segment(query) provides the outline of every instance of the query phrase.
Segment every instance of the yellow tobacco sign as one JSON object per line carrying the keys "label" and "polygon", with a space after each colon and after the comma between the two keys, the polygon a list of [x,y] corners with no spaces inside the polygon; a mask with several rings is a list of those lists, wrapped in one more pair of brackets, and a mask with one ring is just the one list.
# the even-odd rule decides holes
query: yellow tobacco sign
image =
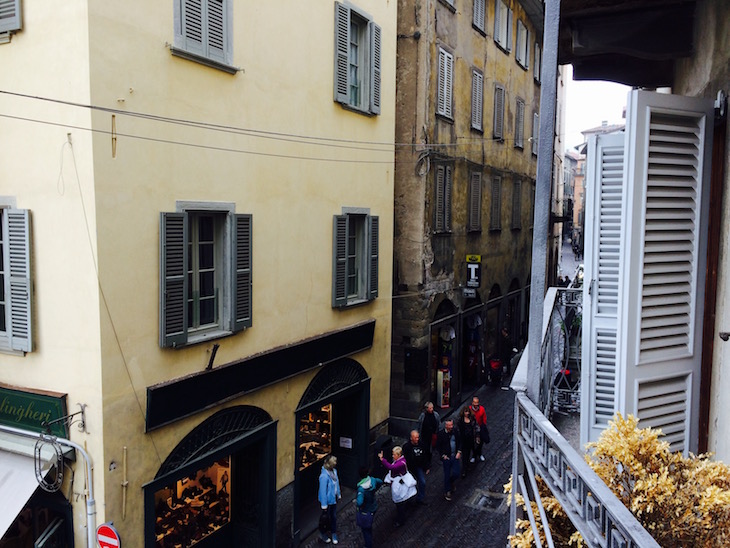
{"label": "yellow tobacco sign", "polygon": [[466,262],[469,263],[480,263],[481,261],[481,255],[469,254],[467,255],[466,256]]}

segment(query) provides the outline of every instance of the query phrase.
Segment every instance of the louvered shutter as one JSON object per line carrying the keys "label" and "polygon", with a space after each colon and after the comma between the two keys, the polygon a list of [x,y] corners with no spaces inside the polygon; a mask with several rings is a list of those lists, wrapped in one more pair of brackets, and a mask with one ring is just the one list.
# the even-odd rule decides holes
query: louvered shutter
{"label": "louvered shutter", "polygon": [[638,416],[641,425],[661,428],[673,450],[696,452],[698,443],[698,413],[707,238],[708,199],[714,105],[711,99],[690,98],[633,90],[629,97],[627,120],[625,217],[626,221],[622,235],[622,276],[625,288],[619,299],[619,363],[625,367],[625,410]]}
{"label": "louvered shutter", "polygon": [[507,22],[506,33],[505,46],[507,51],[511,51],[512,47],[513,31],[512,32],[513,22],[513,10],[509,8],[507,10]]}
{"label": "louvered shutter", "polygon": [[523,39],[524,26],[519,19],[517,23],[516,42],[516,52],[515,57],[517,62],[521,64],[525,63],[524,62],[523,55],[522,39]]}
{"label": "louvered shutter", "polygon": [[481,188],[482,174],[479,172],[472,172],[470,177],[469,208],[469,217],[468,229],[472,231],[479,231],[481,228]]}
{"label": "louvered shutter", "polygon": [[437,166],[435,175],[436,179],[435,190],[435,232],[443,232],[445,228],[444,202],[445,198],[444,193],[445,190],[446,166]]}
{"label": "louvered shutter", "polygon": [[205,17],[203,0],[178,0],[182,2],[181,27],[181,32],[184,43],[183,45],[184,49],[193,53],[203,56],[205,55]]}
{"label": "louvered shutter", "polygon": [[532,154],[537,156],[538,150],[539,128],[539,113],[533,113],[532,134]]}
{"label": "louvered shutter", "polygon": [[479,130],[482,130],[482,122],[483,112],[482,108],[483,100],[483,75],[476,71],[473,71],[472,92],[472,127]]}
{"label": "louvered shutter", "polygon": [[368,232],[369,236],[368,265],[369,274],[367,299],[372,300],[378,297],[379,269],[379,216],[368,216],[369,229]]}
{"label": "louvered shutter", "polygon": [[0,33],[16,31],[22,29],[21,8],[20,0],[0,0]]}
{"label": "louvered shutter", "polygon": [[350,9],[339,2],[335,2],[335,38],[334,81],[334,101],[349,105],[348,58],[350,35]]}
{"label": "louvered shutter", "polygon": [[333,219],[333,288],[332,307],[342,307],[347,305],[347,240],[348,224],[346,215],[336,215]]}
{"label": "louvered shutter", "polygon": [[501,177],[495,175],[492,179],[491,213],[490,224],[491,229],[501,229]]}
{"label": "louvered shutter", "polygon": [[524,33],[525,31],[524,52],[524,67],[529,69],[530,63],[530,49],[529,45],[530,41],[530,36],[529,29],[525,28]]}
{"label": "louvered shutter", "polygon": [[495,10],[494,27],[494,31],[493,35],[495,41],[501,44],[501,41],[503,38],[501,34],[501,26],[502,8],[503,4],[502,0],[495,0]]}
{"label": "louvered shutter", "polygon": [[523,148],[524,144],[524,117],[525,103],[521,100],[517,100],[516,108],[515,133],[515,147]]}
{"label": "louvered shutter", "polygon": [[453,56],[441,48],[439,52],[438,93],[437,106],[439,114],[452,118],[453,60]]}
{"label": "louvered shutter", "polygon": [[581,443],[596,441],[618,409],[617,391],[618,387],[617,350],[617,310],[619,290],[620,251],[622,223],[622,200],[624,169],[624,134],[619,134],[592,136],[588,141],[585,195],[585,224],[584,291],[582,329],[582,384],[583,388],[581,420]]}
{"label": "louvered shutter", "polygon": [[513,182],[512,205],[512,228],[517,229],[521,228],[521,181],[517,180]]}
{"label": "louvered shutter", "polygon": [[205,0],[206,4],[206,33],[207,57],[223,63],[227,62],[226,51],[229,40],[226,15],[226,5],[229,0]]}
{"label": "louvered shutter", "polygon": [[381,102],[381,33],[382,35],[381,27],[371,21],[369,24],[370,30],[370,58],[371,62],[370,67],[370,112],[374,114],[380,114]]}
{"label": "louvered shutter", "polygon": [[232,290],[233,300],[231,308],[233,313],[232,323],[232,332],[237,332],[252,326],[252,216],[248,214],[239,214],[234,216],[235,222],[232,241],[233,270],[232,275],[233,286]]}
{"label": "louvered shutter", "polygon": [[30,215],[28,210],[7,209],[7,230],[8,260],[7,269],[9,280],[9,294],[5,297],[9,301],[10,317],[9,331],[10,339],[10,349],[19,351],[30,352],[33,348],[31,315],[32,293],[30,256]]}
{"label": "louvered shutter", "polygon": [[452,223],[451,216],[452,214],[451,209],[453,178],[453,169],[451,166],[447,166],[445,170],[444,193],[444,231],[451,231]]}
{"label": "louvered shutter", "polygon": [[503,137],[504,102],[504,98],[505,92],[504,88],[500,86],[495,86],[494,105],[494,125],[493,132],[495,138],[502,139]]}
{"label": "louvered shutter", "polygon": [[485,30],[485,0],[474,0],[474,15],[473,13],[474,21],[474,26],[479,29],[483,31]]}
{"label": "louvered shutter", "polygon": [[185,344],[187,340],[188,309],[187,305],[188,287],[187,267],[188,263],[188,218],[186,213],[161,213],[160,226],[161,249],[160,262],[160,347],[174,347]]}

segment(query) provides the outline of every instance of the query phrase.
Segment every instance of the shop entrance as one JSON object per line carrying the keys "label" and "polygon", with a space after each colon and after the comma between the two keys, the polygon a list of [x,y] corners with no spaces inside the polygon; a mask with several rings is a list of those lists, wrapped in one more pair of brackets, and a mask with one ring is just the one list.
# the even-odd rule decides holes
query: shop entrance
{"label": "shop entrance", "polygon": [[460,382],[460,392],[465,395],[472,393],[482,384],[486,381],[484,365],[484,323],[482,318],[484,307],[478,304],[468,308],[462,315],[462,336],[461,365],[459,378]]}

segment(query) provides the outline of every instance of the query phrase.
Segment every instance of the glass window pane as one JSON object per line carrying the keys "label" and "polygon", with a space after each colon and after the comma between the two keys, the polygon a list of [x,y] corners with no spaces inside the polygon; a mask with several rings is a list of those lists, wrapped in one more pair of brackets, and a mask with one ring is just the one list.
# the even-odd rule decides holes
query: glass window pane
{"label": "glass window pane", "polygon": [[199,242],[212,242],[214,238],[214,220],[212,216],[199,216]]}
{"label": "glass window pane", "polygon": [[205,325],[215,323],[215,299],[213,297],[209,298],[201,299],[199,304],[200,312],[200,325]]}
{"label": "glass window pane", "polygon": [[206,271],[200,273],[200,281],[199,294],[201,298],[206,297],[213,296],[215,291],[215,275],[214,271]]}
{"label": "glass window pane", "polygon": [[198,265],[200,269],[210,269],[214,267],[214,244],[212,243],[199,244],[199,265]]}

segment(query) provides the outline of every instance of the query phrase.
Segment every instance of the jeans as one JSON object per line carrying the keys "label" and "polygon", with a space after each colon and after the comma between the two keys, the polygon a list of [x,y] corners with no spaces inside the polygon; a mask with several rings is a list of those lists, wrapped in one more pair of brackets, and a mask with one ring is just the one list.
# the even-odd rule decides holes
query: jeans
{"label": "jeans", "polygon": [[367,548],[372,548],[373,537],[373,533],[372,528],[361,528],[363,536],[364,542],[364,546]]}
{"label": "jeans", "polygon": [[444,476],[444,492],[447,493],[452,490],[452,480],[459,477],[461,468],[461,460],[453,457],[445,459],[442,459]]}
{"label": "jeans", "polygon": [[[330,524],[329,530],[330,536],[335,535],[337,531],[336,526],[337,525],[336,520],[336,504],[328,505],[326,510],[329,518]],[[323,540],[328,537],[328,535],[320,531],[320,534]]]}
{"label": "jeans", "polygon": [[417,492],[416,501],[422,501],[425,499],[426,477],[426,472],[421,468],[417,467],[414,471],[417,482]]}

